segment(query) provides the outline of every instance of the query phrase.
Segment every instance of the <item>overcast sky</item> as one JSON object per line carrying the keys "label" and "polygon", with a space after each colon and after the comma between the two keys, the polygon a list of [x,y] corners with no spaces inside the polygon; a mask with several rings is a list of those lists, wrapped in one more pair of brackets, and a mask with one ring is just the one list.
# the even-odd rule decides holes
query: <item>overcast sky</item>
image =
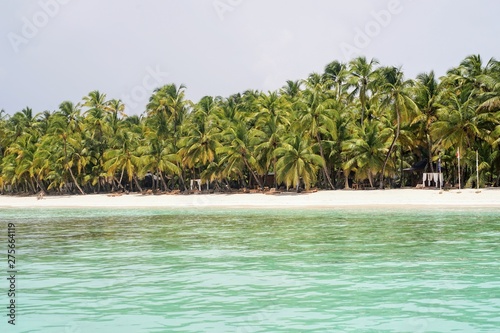
{"label": "overcast sky", "polygon": [[441,76],[469,54],[481,54],[485,62],[491,58],[500,56],[500,20],[500,0],[469,1],[461,0],[367,0],[351,1],[329,0],[41,0],[1,0],[0,8],[0,108],[12,114],[28,106],[36,112],[55,110],[62,101],[69,100],[77,103],[92,90],[99,90],[110,98],[125,100],[128,114],[140,114],[154,88],[169,83],[186,84],[188,98],[195,102],[205,95],[226,96],[249,89],[265,91],[279,89],[286,81],[305,78],[312,72],[321,72],[326,64],[334,60],[347,61],[358,55],[378,58],[382,65],[402,66],[407,78],[413,78],[419,73],[434,70]]}

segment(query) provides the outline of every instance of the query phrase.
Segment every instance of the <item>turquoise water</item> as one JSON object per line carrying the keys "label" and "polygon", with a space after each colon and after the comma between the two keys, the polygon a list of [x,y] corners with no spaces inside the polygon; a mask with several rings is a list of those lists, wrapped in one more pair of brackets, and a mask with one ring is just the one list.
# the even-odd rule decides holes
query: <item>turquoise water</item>
{"label": "turquoise water", "polygon": [[[17,256],[17,314],[15,327],[8,325],[6,315],[1,315],[0,332],[56,332],[73,333],[96,332],[472,332],[500,332],[500,209],[454,210],[287,210],[196,210],[189,212],[178,210],[32,210],[0,210],[1,224],[6,236],[8,222],[16,224]],[[8,284],[2,277],[1,308],[6,309]],[[1,247],[7,252],[7,242],[4,236]]]}

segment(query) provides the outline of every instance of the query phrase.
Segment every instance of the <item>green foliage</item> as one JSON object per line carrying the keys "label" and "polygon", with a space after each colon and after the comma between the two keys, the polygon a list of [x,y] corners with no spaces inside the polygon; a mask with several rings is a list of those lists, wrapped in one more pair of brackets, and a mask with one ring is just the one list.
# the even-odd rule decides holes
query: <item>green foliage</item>
{"label": "green foliage", "polygon": [[[152,175],[154,190],[185,189],[189,180],[201,178],[221,190],[236,182],[241,186],[269,186],[337,188],[349,186],[349,181],[368,181],[373,186],[384,186],[401,178],[401,168],[424,159],[428,160],[427,170],[434,170],[440,157],[447,182],[453,183],[457,177],[456,149],[461,150],[462,178],[469,187],[477,182],[475,162],[476,150],[479,156],[479,184],[500,184],[500,63],[493,58],[484,65],[480,56],[474,55],[466,58],[442,78],[436,78],[434,72],[419,74],[414,81],[406,79],[400,68],[380,66],[377,60],[360,57],[346,63],[334,61],[326,65],[323,73],[313,73],[304,80],[290,80],[278,91],[264,92],[249,90],[225,98],[205,96],[197,104],[185,99],[185,85],[169,84],[155,89],[142,116],[127,116],[124,103],[93,90],[77,104],[67,101],[61,103],[58,110],[35,113],[29,106],[11,116],[0,110],[0,192],[21,193],[44,191],[71,193],[87,193],[123,190],[142,190],[141,181],[148,175]],[[265,183],[267,175],[273,175],[275,184]]]}

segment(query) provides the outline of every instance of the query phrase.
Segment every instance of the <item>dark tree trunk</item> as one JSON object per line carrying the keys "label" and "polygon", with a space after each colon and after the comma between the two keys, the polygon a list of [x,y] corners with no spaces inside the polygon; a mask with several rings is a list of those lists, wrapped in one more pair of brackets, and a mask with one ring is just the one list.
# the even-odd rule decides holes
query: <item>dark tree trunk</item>
{"label": "dark tree trunk", "polygon": [[400,115],[398,106],[396,105],[397,125],[396,133],[392,141],[388,152],[385,159],[382,170],[380,178],[380,189],[384,189],[384,177],[385,171],[387,164],[396,142],[398,140],[400,133]]}
{"label": "dark tree trunk", "polygon": [[327,169],[326,162],[325,157],[324,159],[324,154],[323,150],[322,143],[319,133],[317,133],[316,137],[319,145],[320,153],[321,156],[324,162],[323,169],[324,176],[328,183],[328,186],[333,190],[335,189],[334,185],[333,185]]}

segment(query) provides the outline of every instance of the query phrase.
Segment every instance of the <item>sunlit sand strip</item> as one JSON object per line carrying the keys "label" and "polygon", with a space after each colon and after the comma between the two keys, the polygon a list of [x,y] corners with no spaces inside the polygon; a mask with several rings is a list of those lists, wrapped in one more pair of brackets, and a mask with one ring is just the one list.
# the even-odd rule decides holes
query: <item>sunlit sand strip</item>
{"label": "sunlit sand strip", "polygon": [[284,193],[269,195],[260,193],[244,194],[206,194],[176,195],[149,195],[133,194],[112,196],[104,194],[93,195],[47,196],[40,200],[35,196],[24,197],[8,196],[0,196],[0,207],[52,207],[56,208],[87,207],[113,208],[126,207],[143,208],[152,207],[192,208],[215,207],[276,207],[291,208],[324,207],[427,207],[500,207],[500,189],[484,189],[477,191],[472,189],[443,191],[426,189],[395,189],[393,190],[322,191],[306,194]]}

